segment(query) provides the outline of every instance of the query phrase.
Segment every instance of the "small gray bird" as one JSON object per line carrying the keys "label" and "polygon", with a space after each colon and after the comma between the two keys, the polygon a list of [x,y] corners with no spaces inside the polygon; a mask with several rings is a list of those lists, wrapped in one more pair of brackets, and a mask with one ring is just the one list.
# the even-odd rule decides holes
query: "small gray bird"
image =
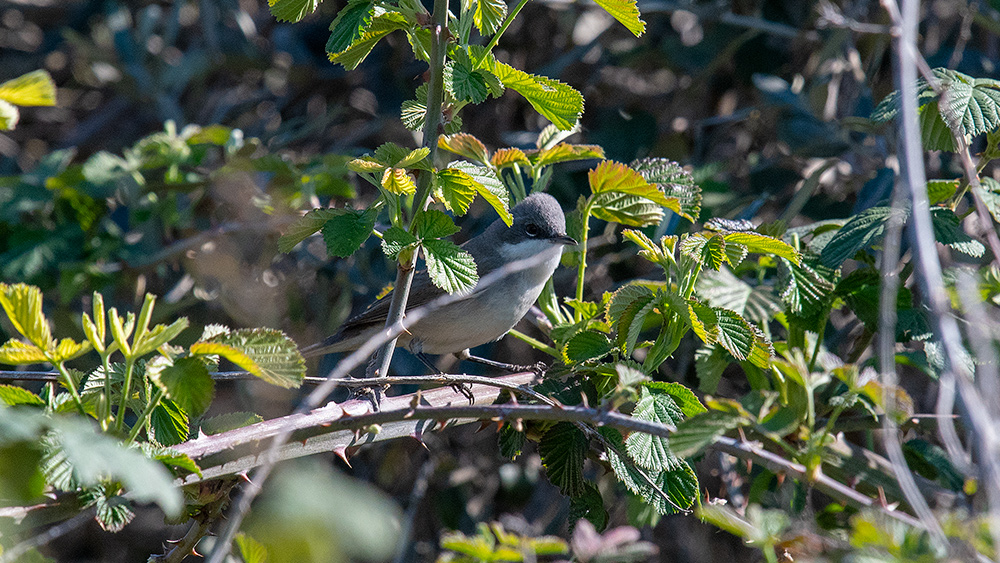
{"label": "small gray bird", "polygon": [[[559,265],[563,245],[577,245],[576,241],[566,234],[565,217],[556,199],[546,193],[534,193],[512,209],[513,223],[510,228],[498,218],[482,233],[461,246],[474,257],[480,279],[507,265],[531,259],[528,267],[518,270],[482,288],[475,288],[467,297],[432,311],[400,335],[396,346],[404,346],[433,370],[437,371],[425,355],[454,354],[460,358],[505,368],[518,367],[471,356],[467,349],[500,339],[523,317],[539,296],[544,285]],[[384,328],[391,299],[388,295],[343,324],[338,332],[321,343],[304,350],[309,356],[355,350]],[[426,271],[415,273],[407,304],[408,312],[444,294],[430,279]]]}

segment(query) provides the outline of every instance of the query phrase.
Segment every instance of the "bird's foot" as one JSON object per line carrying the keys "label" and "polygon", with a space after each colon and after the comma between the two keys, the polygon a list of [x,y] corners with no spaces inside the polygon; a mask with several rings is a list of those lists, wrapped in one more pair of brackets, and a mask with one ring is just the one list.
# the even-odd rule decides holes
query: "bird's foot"
{"label": "bird's foot", "polygon": [[475,402],[475,397],[472,391],[471,385],[467,383],[463,382],[450,383],[450,387],[456,392],[464,396],[468,400],[470,405],[473,405]]}
{"label": "bird's foot", "polygon": [[380,386],[361,387],[353,389],[350,399],[366,400],[371,404],[373,412],[380,412],[382,399],[384,396],[384,392],[388,389],[388,385]]}

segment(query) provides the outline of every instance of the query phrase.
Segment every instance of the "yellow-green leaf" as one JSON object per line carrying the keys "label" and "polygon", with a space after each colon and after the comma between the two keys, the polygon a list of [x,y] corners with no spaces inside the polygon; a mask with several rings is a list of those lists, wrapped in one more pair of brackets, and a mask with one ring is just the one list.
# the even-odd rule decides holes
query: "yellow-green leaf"
{"label": "yellow-green leaf", "polygon": [[0,284],[0,303],[15,329],[30,342],[42,350],[47,350],[55,345],[50,328],[44,314],[42,306],[42,293],[39,288],[21,283],[12,285]]}
{"label": "yellow-green leaf", "polygon": [[416,189],[416,185],[405,169],[399,168],[387,168],[383,174],[381,182],[382,187],[390,192],[398,195],[415,193]]}
{"label": "yellow-green leaf", "polygon": [[542,76],[532,75],[488,57],[489,70],[496,76],[505,87],[513,89],[523,96],[535,109],[560,129],[567,130],[574,127],[582,114],[584,102],[582,94],[565,83]]}
{"label": "yellow-green leaf", "polygon": [[649,183],[637,172],[622,163],[611,161],[604,161],[589,172],[588,178],[592,193],[597,194],[605,192],[619,192],[647,199],[674,211],[680,213],[681,208],[677,198],[669,198],[655,185]]}
{"label": "yellow-green leaf", "polygon": [[566,143],[559,143],[554,146],[549,148],[541,149],[530,154],[530,157],[536,166],[543,166],[557,163],[580,160],[593,159],[605,159],[604,149],[597,145],[581,145]]}
{"label": "yellow-green leaf", "polygon": [[56,87],[49,73],[44,70],[36,70],[0,84],[0,99],[19,106],[54,106],[56,102]]}
{"label": "yellow-green leaf", "polygon": [[530,166],[530,162],[525,154],[521,149],[515,148],[504,148],[496,151],[491,159],[491,164],[498,169],[509,167],[517,164],[526,166]]}
{"label": "yellow-green leaf", "polygon": [[489,162],[489,152],[483,143],[473,135],[465,133],[456,133],[456,134],[439,137],[438,144],[439,147],[482,164]]}
{"label": "yellow-green leaf", "polygon": [[0,364],[15,365],[22,365],[46,362],[47,359],[43,351],[33,344],[17,340],[12,339],[0,346]]}
{"label": "yellow-green leaf", "polygon": [[78,357],[91,349],[91,344],[87,341],[78,343],[69,338],[65,338],[58,342],[53,355],[52,361],[57,362],[71,360]]}
{"label": "yellow-green leaf", "polygon": [[596,3],[604,9],[636,36],[640,36],[645,31],[645,22],[641,19],[636,0],[595,0]]}

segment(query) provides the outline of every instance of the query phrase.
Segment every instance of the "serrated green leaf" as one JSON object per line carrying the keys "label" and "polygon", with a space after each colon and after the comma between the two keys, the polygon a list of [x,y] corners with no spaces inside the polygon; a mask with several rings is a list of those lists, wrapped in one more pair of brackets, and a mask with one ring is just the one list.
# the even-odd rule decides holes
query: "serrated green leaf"
{"label": "serrated green leaf", "polygon": [[717,342],[740,362],[746,360],[753,351],[755,336],[748,322],[735,312],[726,309],[716,308],[715,310],[718,320],[719,332]]}
{"label": "serrated green leaf", "polygon": [[212,435],[252,425],[263,421],[263,418],[258,414],[250,412],[232,412],[209,418],[201,422],[199,426],[200,431],[207,435]]}
{"label": "serrated green leaf", "polygon": [[41,350],[46,351],[55,346],[55,342],[51,334],[51,330],[43,312],[41,290],[36,287],[21,283],[10,285],[0,283],[0,303],[15,330]]}
{"label": "serrated green leaf", "polygon": [[166,446],[180,444],[188,439],[189,431],[189,417],[177,404],[165,397],[151,414],[151,420],[152,437],[156,443]]}
{"label": "serrated green leaf", "polygon": [[461,62],[468,59],[459,58],[446,64],[444,71],[444,81],[451,92],[458,101],[470,101],[476,104],[485,101],[489,94],[489,90],[483,72],[473,68],[471,62]]}
{"label": "serrated green leaf", "polygon": [[421,147],[412,150],[393,165],[400,168],[405,168],[430,169],[428,164],[421,162],[428,157],[430,153],[430,149],[426,147]]}
{"label": "serrated green leaf", "polygon": [[325,225],[328,220],[348,212],[348,210],[342,209],[313,209],[294,221],[287,229],[285,233],[278,239],[278,247],[280,252],[286,253],[290,252],[299,243],[318,231]]}
{"label": "serrated green leaf", "polygon": [[[619,456],[613,448],[607,451],[608,460],[616,476],[628,489],[640,497],[660,514],[672,514],[688,508],[694,503],[698,493],[698,479],[692,468],[683,460],[675,458],[671,461],[667,470],[647,476],[666,497],[659,494],[640,473],[640,469],[628,463]],[[624,446],[621,436],[616,430],[603,426],[599,431],[616,449]]]}
{"label": "serrated green leaf", "polygon": [[355,41],[361,37],[372,21],[375,3],[371,0],[353,0],[340,10],[330,26],[331,34],[326,44],[326,53],[339,53],[345,50]]}
{"label": "serrated green leaf", "polygon": [[217,335],[206,341],[194,343],[189,349],[192,355],[201,355],[218,354],[256,376],[272,384],[287,388],[299,387],[305,375],[304,361],[295,343],[282,332],[276,329],[237,329],[231,333]]}
{"label": "serrated green leaf", "polygon": [[56,106],[56,87],[49,73],[45,70],[35,70],[0,84],[0,100],[20,106]]}
{"label": "serrated green leaf", "polygon": [[691,174],[678,163],[662,158],[648,158],[637,160],[632,162],[629,167],[637,172],[648,182],[657,186],[669,198],[675,198],[679,201],[680,210],[678,214],[692,222],[696,221],[700,215],[702,198],[701,189],[695,182]]}
{"label": "serrated green leaf", "polygon": [[656,186],[649,183],[637,172],[623,164],[613,161],[603,161],[588,173],[588,180],[592,193],[597,194],[605,192],[619,192],[644,198],[680,213],[680,206],[677,198],[667,198]]}
{"label": "serrated green leaf", "polygon": [[473,185],[474,180],[466,173],[454,168],[445,168],[435,173],[434,188],[434,195],[437,200],[445,205],[448,210],[459,216],[464,215],[468,210],[475,198],[477,191]]}
{"label": "serrated green leaf", "polygon": [[474,288],[479,279],[475,262],[470,254],[450,241],[444,240],[430,240],[421,242],[424,253],[428,273],[433,283],[438,287],[449,293],[462,293],[470,291]]}
{"label": "serrated green leaf", "polygon": [[471,186],[491,205],[506,225],[511,226],[514,221],[510,212],[509,194],[506,187],[493,170],[489,168],[464,161],[454,161],[448,164],[448,168],[460,171],[469,176],[472,180]]}
{"label": "serrated green leaf", "polygon": [[383,238],[381,244],[384,254],[395,261],[401,251],[418,243],[418,239],[408,232],[396,226],[392,226],[383,233]]}
{"label": "serrated green leaf", "polygon": [[608,303],[606,316],[608,324],[614,324],[619,322],[623,313],[635,302],[639,300],[649,301],[653,296],[653,290],[648,286],[642,283],[637,282],[624,285],[613,293]]}
{"label": "serrated green leaf", "polygon": [[374,156],[367,155],[349,161],[347,165],[350,170],[357,173],[377,173],[381,174],[387,167],[387,164],[380,161]]}
{"label": "serrated green leaf", "polygon": [[267,549],[264,545],[245,533],[241,532],[234,537],[234,542],[244,563],[266,563],[268,558],[268,553]]}
{"label": "serrated green leaf", "polygon": [[205,365],[202,361],[194,357],[179,358],[172,361],[164,356],[157,356],[146,364],[146,373],[155,384],[179,407],[190,416],[200,416],[208,407],[214,396],[214,382]]}
{"label": "serrated green leaf", "polygon": [[416,220],[415,226],[415,230],[418,236],[422,239],[432,239],[448,237],[460,231],[460,230],[449,216],[441,211],[430,209],[419,215]]}
{"label": "serrated green leaf", "polygon": [[778,280],[776,288],[781,298],[788,306],[790,311],[798,315],[807,316],[820,309],[831,299],[831,295],[835,287],[832,281],[828,279],[804,262],[797,265],[785,259],[779,259]]}
{"label": "serrated green leaf", "polygon": [[43,351],[33,344],[17,340],[12,339],[0,346],[0,364],[15,365],[23,365],[46,362],[48,361]]}
{"label": "serrated green leaf", "polygon": [[[633,432],[625,441],[626,450],[631,458],[641,467],[658,472],[668,469],[670,463],[676,459],[670,448],[666,438],[641,432]],[[631,416],[639,419],[674,426],[684,419],[684,414],[669,394],[644,384],[640,391],[640,397]]]}
{"label": "serrated green leaf", "polygon": [[559,128],[565,130],[573,128],[583,112],[583,97],[579,92],[564,83],[548,78],[529,74],[489,57],[488,61],[489,69],[500,81],[504,86],[518,92],[531,104],[533,108]]}
{"label": "serrated green leaf", "polygon": [[602,531],[606,528],[609,518],[609,514],[605,508],[600,492],[594,484],[590,482],[585,482],[583,494],[570,499],[570,503],[568,520],[571,526],[574,526],[576,521],[582,518],[590,522],[597,531]]}
{"label": "serrated green leaf", "polygon": [[269,7],[272,14],[279,22],[297,22],[315,11],[320,0],[268,0]]}
{"label": "serrated green leaf", "polygon": [[927,192],[930,205],[934,205],[945,201],[955,195],[959,184],[958,180],[943,180],[937,179],[927,181]]}
{"label": "serrated green leaf", "polygon": [[887,222],[894,216],[903,219],[909,215],[908,211],[899,210],[888,207],[872,207],[857,214],[844,224],[822,250],[820,261],[822,265],[831,268],[837,268],[846,260],[854,256],[858,251],[869,247],[882,237]]}
{"label": "serrated green leaf", "polygon": [[983,244],[966,233],[962,228],[959,218],[950,209],[940,208],[931,209],[933,227],[935,238],[938,242],[965,254],[977,258],[982,257],[986,250]]}
{"label": "serrated green leaf", "polygon": [[600,358],[608,354],[612,349],[612,345],[607,335],[593,330],[585,330],[579,332],[569,339],[562,351],[563,360],[569,363],[578,363]]}
{"label": "serrated green leaf", "polygon": [[689,388],[679,383],[673,382],[659,382],[647,381],[642,383],[642,386],[654,394],[662,393],[670,396],[674,401],[685,417],[692,417],[698,415],[707,411],[707,409]]}
{"label": "serrated green leaf", "polygon": [[920,129],[923,148],[929,150],[955,152],[956,148],[953,131],[945,121],[941,115],[938,102],[934,101],[918,109],[918,122]]}
{"label": "serrated green leaf", "polygon": [[643,34],[645,30],[645,22],[641,19],[636,0],[595,0],[595,2],[604,9],[637,37]]}
{"label": "serrated green leaf", "polygon": [[473,13],[474,23],[482,36],[495,34],[501,23],[507,16],[507,4],[502,0],[476,0],[475,10]]}
{"label": "serrated green leaf", "polygon": [[732,310],[753,322],[767,322],[777,313],[781,311],[781,307],[768,287],[754,287],[737,277],[727,268],[722,268],[717,271],[704,271],[699,275],[696,287],[697,295],[711,306]]}
{"label": "serrated green leaf", "polygon": [[0,387],[0,401],[9,406],[21,405],[40,406],[45,406],[44,400],[30,391],[18,386],[2,384]]}
{"label": "serrated green leaf", "polygon": [[416,192],[416,186],[412,179],[405,169],[399,168],[386,168],[380,182],[383,188],[392,193],[399,195],[408,195]]}
{"label": "serrated green leaf", "polygon": [[531,164],[526,154],[520,149],[511,147],[509,148],[498,149],[491,158],[490,163],[497,169],[501,169],[515,165],[530,166]]}
{"label": "serrated green leaf", "polygon": [[375,46],[382,38],[396,30],[409,28],[409,23],[404,15],[398,12],[383,12],[377,14],[362,34],[346,49],[337,53],[328,53],[328,57],[331,62],[340,64],[348,70],[353,70],[367,57]]}
{"label": "serrated green leaf", "polygon": [[715,393],[724,371],[730,363],[722,347],[715,345],[705,345],[695,353],[695,367],[697,376],[699,381],[699,390],[705,393]]}
{"label": "serrated green leaf", "polygon": [[542,437],[538,447],[540,456],[550,482],[557,486],[563,494],[573,497],[578,496],[584,493],[583,463],[588,447],[587,439],[582,432],[571,423],[567,422],[560,422],[551,427]]}
{"label": "serrated green leaf", "polygon": [[798,264],[800,257],[799,253],[792,247],[781,240],[754,232],[732,232],[723,235],[726,243],[735,243],[745,246],[750,253],[769,254],[783,258]]}
{"label": "serrated green leaf", "polygon": [[511,423],[505,423],[501,428],[498,436],[499,446],[501,456],[512,460],[521,454],[523,448],[527,438],[525,431],[518,431]]}
{"label": "serrated green leaf", "polygon": [[662,221],[664,214],[661,206],[643,197],[631,195],[620,192],[604,192],[592,196],[591,215],[600,220],[635,227],[643,227],[658,224]]}
{"label": "serrated green leaf", "polygon": [[623,354],[630,357],[635,348],[640,334],[644,326],[646,317],[652,313],[658,303],[651,297],[647,299],[639,299],[632,303],[628,307],[622,314],[616,327],[617,333],[617,343]]}
{"label": "serrated green leaf", "polygon": [[120,495],[114,495],[109,497],[104,494],[103,487],[96,487],[102,490],[102,494],[99,494],[94,501],[95,511],[95,518],[103,530],[115,533],[120,531],[134,519],[135,514],[130,501],[126,498]]}
{"label": "serrated green leaf", "polygon": [[371,235],[373,231],[378,211],[374,208],[358,211],[346,210],[329,218],[322,227],[322,234],[329,255],[344,258],[349,256],[358,250]]}
{"label": "serrated green leaf", "polygon": [[531,151],[526,155],[530,160],[534,166],[541,167],[559,163],[582,160],[599,159],[603,160],[606,157],[602,146],[595,145],[583,145],[567,143],[559,143],[551,147]]}
{"label": "serrated green leaf", "polygon": [[482,164],[489,162],[489,152],[486,147],[479,139],[472,135],[467,133],[458,133],[450,135],[443,135],[438,138],[438,147],[449,151]]}
{"label": "serrated green leaf", "polygon": [[690,418],[678,424],[676,431],[672,433],[669,441],[673,452],[679,457],[686,458],[699,454],[714,443],[715,439],[730,430],[750,422],[744,419],[737,412],[710,411]]}

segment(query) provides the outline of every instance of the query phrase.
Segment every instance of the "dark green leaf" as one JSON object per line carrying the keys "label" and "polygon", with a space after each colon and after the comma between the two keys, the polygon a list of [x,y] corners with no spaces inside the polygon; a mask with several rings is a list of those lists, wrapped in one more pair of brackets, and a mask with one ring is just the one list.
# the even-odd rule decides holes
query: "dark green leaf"
{"label": "dark green leaf", "polygon": [[669,441],[670,446],[675,455],[682,458],[686,458],[699,454],[714,442],[716,438],[724,434],[729,430],[748,423],[735,412],[710,411],[681,422],[677,426],[676,432],[671,433]]}
{"label": "dark green leaf", "polygon": [[[665,437],[655,436],[641,432],[633,432],[625,441],[626,448],[631,458],[641,467],[651,470],[655,473],[665,470],[675,458],[669,447],[668,441]],[[670,395],[658,389],[651,388],[646,384],[641,387],[639,402],[637,402],[632,416],[636,418],[673,426],[684,419],[684,414]]]}
{"label": "dark green leaf", "polygon": [[298,22],[308,15],[314,12],[318,6],[319,0],[269,0],[269,5],[272,15],[280,22]]}
{"label": "dark green leaf", "polygon": [[567,422],[560,422],[551,427],[543,436],[539,444],[539,453],[549,479],[553,484],[559,487],[563,494],[573,497],[579,496],[585,492],[585,482],[583,476],[583,463],[588,447],[587,439],[582,432],[571,423]]}
{"label": "dark green leaf", "polygon": [[339,257],[347,257],[356,252],[372,233],[377,215],[377,210],[373,208],[368,210],[358,211],[348,210],[344,213],[333,217],[326,221],[322,228],[323,237],[329,255]]}
{"label": "dark green leaf", "polygon": [[909,215],[908,211],[898,210],[888,207],[872,207],[861,212],[853,217],[845,224],[822,250],[820,261],[822,265],[831,268],[837,268],[846,260],[854,256],[858,251],[869,247],[882,237],[887,222],[893,217],[903,220]]}
{"label": "dark green leaf", "polygon": [[609,514],[605,508],[600,492],[594,484],[590,482],[585,482],[583,492],[581,495],[571,498],[568,519],[571,527],[575,526],[576,520],[583,518],[589,521],[597,531],[602,531],[606,528],[609,518]]}
{"label": "dark green leaf", "polygon": [[726,309],[716,308],[719,332],[717,342],[738,360],[743,361],[749,357],[754,347],[754,332],[747,321],[735,312]]}
{"label": "dark green leaf", "polygon": [[362,35],[371,22],[373,16],[374,2],[370,0],[353,0],[340,10],[330,26],[331,34],[326,44],[326,53],[340,53],[346,49]]}
{"label": "dark green leaf", "polygon": [[608,354],[613,348],[609,338],[603,333],[592,330],[585,330],[579,332],[570,338],[563,350],[563,359],[568,363],[579,363],[600,358]]}
{"label": "dark green leaf", "polygon": [[459,229],[448,215],[438,210],[430,209],[419,215],[416,221],[415,228],[418,237],[424,240],[443,238],[459,232]]}
{"label": "dark green leaf", "polygon": [[172,361],[168,358],[163,356],[158,356],[146,364],[146,373],[150,378],[181,410],[192,416],[198,416],[206,410],[214,396],[214,382],[205,365],[201,360],[195,357],[178,358]]}
{"label": "dark green leaf", "polygon": [[444,240],[431,240],[422,242],[428,274],[435,285],[449,293],[472,291],[478,281],[477,267],[471,255],[450,241]]}
{"label": "dark green leaf", "polygon": [[409,23],[400,12],[383,12],[375,17],[361,35],[346,49],[337,53],[328,53],[329,61],[343,65],[348,70],[353,70],[365,59],[379,41],[391,32],[409,27]]}
{"label": "dark green leaf", "polygon": [[938,242],[965,254],[977,258],[982,257],[986,249],[982,243],[968,235],[962,228],[959,218],[950,209],[942,208],[935,208],[931,210],[932,216],[932,223],[935,237]]}
{"label": "dark green leaf", "polygon": [[187,440],[189,435],[189,419],[187,414],[183,411],[170,399],[164,398],[151,414],[151,421],[152,435],[156,443],[167,446],[179,444]]}
{"label": "dark green leaf", "polygon": [[510,423],[505,423],[499,433],[499,446],[501,455],[506,458],[514,460],[521,453],[526,440],[526,435],[524,431],[519,431],[513,427]]}

